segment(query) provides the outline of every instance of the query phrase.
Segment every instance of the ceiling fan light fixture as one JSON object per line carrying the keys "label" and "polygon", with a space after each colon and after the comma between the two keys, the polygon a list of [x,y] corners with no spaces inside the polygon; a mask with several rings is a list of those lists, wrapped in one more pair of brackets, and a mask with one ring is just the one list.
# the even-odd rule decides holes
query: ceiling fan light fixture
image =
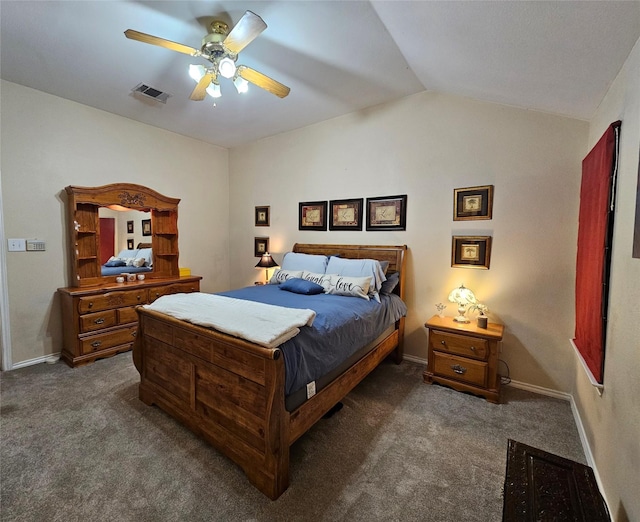
{"label": "ceiling fan light fixture", "polygon": [[206,71],[203,65],[190,64],[189,67],[189,75],[194,81],[199,82],[205,74]]}
{"label": "ceiling fan light fixture", "polygon": [[226,78],[232,78],[236,71],[236,67],[235,63],[232,59],[228,57],[224,57],[218,64],[218,70],[221,75]]}
{"label": "ceiling fan light fixture", "polygon": [[220,85],[217,83],[212,82],[206,89],[206,91],[211,97],[216,98],[220,98],[221,96],[221,92]]}
{"label": "ceiling fan light fixture", "polygon": [[233,80],[234,86],[235,86],[238,93],[243,94],[241,93],[245,93],[248,91],[249,83],[241,77],[236,75]]}

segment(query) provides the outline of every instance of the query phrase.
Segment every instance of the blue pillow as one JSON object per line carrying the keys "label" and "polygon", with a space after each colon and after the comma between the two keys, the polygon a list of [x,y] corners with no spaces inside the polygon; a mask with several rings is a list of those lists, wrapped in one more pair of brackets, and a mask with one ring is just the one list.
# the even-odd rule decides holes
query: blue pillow
{"label": "blue pillow", "polygon": [[108,267],[119,267],[126,266],[126,262],[119,259],[115,259],[117,260],[111,260],[104,264],[106,265],[103,266]]}
{"label": "blue pillow", "polygon": [[385,294],[391,294],[399,282],[399,272],[393,272],[387,276],[387,279],[383,282],[381,286],[380,293]]}
{"label": "blue pillow", "polygon": [[319,294],[324,292],[323,286],[301,278],[291,278],[279,285],[280,289],[300,294],[311,295]]}
{"label": "blue pillow", "polygon": [[284,255],[281,265],[281,268],[287,270],[301,270],[311,272],[324,274],[328,260],[327,256],[321,255],[289,252]]}

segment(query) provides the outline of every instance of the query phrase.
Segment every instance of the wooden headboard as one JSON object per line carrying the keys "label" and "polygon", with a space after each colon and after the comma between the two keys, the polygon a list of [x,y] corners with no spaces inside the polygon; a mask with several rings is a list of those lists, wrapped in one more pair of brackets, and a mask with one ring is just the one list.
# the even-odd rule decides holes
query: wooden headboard
{"label": "wooden headboard", "polygon": [[381,245],[346,245],[324,244],[304,244],[296,243],[293,247],[292,252],[323,255],[337,255],[343,258],[356,259],[375,259],[379,261],[389,261],[389,266],[387,274],[395,271],[399,272],[399,283],[394,291],[404,300],[405,288],[405,254],[407,249],[407,245],[397,245],[393,246]]}
{"label": "wooden headboard", "polygon": [[139,242],[136,248],[139,249],[148,248],[152,248],[152,243],[147,243]]}

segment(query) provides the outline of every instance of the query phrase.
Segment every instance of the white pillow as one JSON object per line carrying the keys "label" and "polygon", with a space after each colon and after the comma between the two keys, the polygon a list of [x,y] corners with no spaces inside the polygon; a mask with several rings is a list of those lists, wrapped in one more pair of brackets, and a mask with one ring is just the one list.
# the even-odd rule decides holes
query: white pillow
{"label": "white pillow", "polygon": [[128,263],[128,266],[141,267],[145,265],[146,261],[147,260],[143,257],[139,257],[141,258],[134,258],[130,266]]}
{"label": "white pillow", "polygon": [[137,255],[134,257],[139,258],[144,258],[146,265],[147,266],[151,267],[153,265],[152,252],[152,248],[143,248],[138,250]]}
{"label": "white pillow", "polygon": [[304,271],[297,271],[280,269],[276,269],[269,282],[269,284],[279,284],[291,278],[301,278]]}
{"label": "white pillow", "polygon": [[331,274],[333,275],[329,275],[330,281],[330,285],[326,293],[336,295],[359,297],[370,301],[369,290],[371,279],[370,277],[353,277]]}
{"label": "white pillow", "polygon": [[284,257],[281,264],[281,268],[287,270],[299,270],[317,273],[325,273],[328,260],[327,256],[301,253],[287,252]]}
{"label": "white pillow", "polygon": [[326,294],[330,286],[331,282],[331,275],[322,273],[316,273],[312,272],[304,271],[301,277],[305,280],[313,282],[323,287]]}
{"label": "white pillow", "polygon": [[329,259],[325,273],[337,274],[352,277],[369,277],[371,281],[368,292],[370,297],[380,303],[380,299],[378,293],[382,284],[386,279],[384,272],[378,260],[370,259],[355,259],[341,258],[333,256]]}
{"label": "white pillow", "polygon": [[139,257],[137,254],[138,254],[138,249],[130,250],[125,249],[125,250],[120,251],[117,256],[118,259],[124,260],[126,261],[127,259]]}

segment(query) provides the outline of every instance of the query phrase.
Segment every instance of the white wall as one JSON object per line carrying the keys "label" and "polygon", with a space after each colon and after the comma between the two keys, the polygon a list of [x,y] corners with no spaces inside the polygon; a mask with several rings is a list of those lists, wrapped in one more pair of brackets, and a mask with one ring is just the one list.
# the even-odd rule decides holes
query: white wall
{"label": "white wall", "polygon": [[[234,149],[230,153],[230,238],[231,286],[247,285],[261,277],[254,271],[253,236],[270,236],[270,249],[278,262],[295,242],[405,244],[409,246],[407,302],[409,309],[405,339],[406,353],[426,359],[427,343],[423,323],[436,312],[434,304],[446,300],[450,290],[464,282],[507,328],[502,357],[509,366],[512,379],[567,392],[573,388],[573,355],[567,343],[574,329],[574,274],[581,161],[586,149],[588,123],[555,116],[427,92]],[[298,232],[298,202],[389,195],[408,194],[407,232]],[[453,189],[488,184],[496,186],[492,221],[453,222]],[[490,270],[450,268],[451,235],[486,234],[494,237]],[[254,205],[271,205],[271,227],[254,227]],[[450,303],[446,314],[455,315]]]}
{"label": "white wall", "polygon": [[609,312],[604,378],[604,392],[601,397],[590,384],[580,364],[575,362],[576,386],[574,394],[604,490],[615,521],[640,521],[640,408],[637,403],[640,392],[640,260],[632,257],[636,194],[639,181],[640,117],[640,43],[639,39],[614,83],[609,90],[590,126],[588,149],[594,146],[611,123],[621,119],[620,155],[612,259]]}
{"label": "white wall", "polygon": [[210,291],[228,289],[228,150],[146,125],[18,85],[2,81],[0,96],[2,117],[1,150],[3,213],[6,237],[44,239],[48,249],[44,252],[7,252],[8,291],[13,364],[61,351],[61,317],[56,290],[69,284],[69,276],[66,239],[66,214],[61,194],[68,185],[94,186],[118,182],[129,182],[147,186],[165,195],[181,199],[178,218],[179,230],[180,265],[190,267],[193,274],[203,275],[202,289]]}

